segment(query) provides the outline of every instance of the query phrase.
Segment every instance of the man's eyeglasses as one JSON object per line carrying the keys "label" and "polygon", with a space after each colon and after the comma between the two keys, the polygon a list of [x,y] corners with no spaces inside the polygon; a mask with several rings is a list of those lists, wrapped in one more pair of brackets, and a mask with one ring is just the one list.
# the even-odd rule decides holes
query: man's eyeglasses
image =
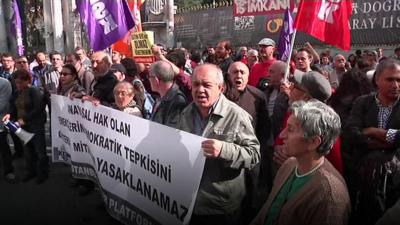
{"label": "man's eyeglasses", "polygon": [[126,91],[115,91],[114,94],[115,96],[119,96],[120,95],[124,97],[132,95],[132,92]]}

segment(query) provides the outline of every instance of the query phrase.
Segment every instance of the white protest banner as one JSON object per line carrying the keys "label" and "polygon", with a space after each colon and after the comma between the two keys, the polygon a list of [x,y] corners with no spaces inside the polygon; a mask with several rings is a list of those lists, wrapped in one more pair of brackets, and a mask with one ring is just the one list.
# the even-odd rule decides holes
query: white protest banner
{"label": "white protest banner", "polygon": [[53,162],[63,162],[71,164],[73,176],[80,178],[87,178],[98,182],[107,210],[110,214],[125,224],[158,224],[173,225],[189,223],[201,178],[205,160],[201,150],[202,137],[197,136],[165,126],[103,106],[94,106],[88,102],[82,103],[79,99],[72,100],[68,98],[56,95],[51,95],[51,121]]}

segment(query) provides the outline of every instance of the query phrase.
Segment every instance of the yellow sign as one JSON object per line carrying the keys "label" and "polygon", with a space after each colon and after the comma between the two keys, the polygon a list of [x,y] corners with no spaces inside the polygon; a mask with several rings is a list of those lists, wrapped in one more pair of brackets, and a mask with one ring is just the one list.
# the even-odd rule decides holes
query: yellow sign
{"label": "yellow sign", "polygon": [[152,50],[151,48],[154,43],[154,33],[151,31],[145,31],[143,32],[136,32],[132,34],[132,39],[131,44],[133,53],[133,57],[153,56]]}

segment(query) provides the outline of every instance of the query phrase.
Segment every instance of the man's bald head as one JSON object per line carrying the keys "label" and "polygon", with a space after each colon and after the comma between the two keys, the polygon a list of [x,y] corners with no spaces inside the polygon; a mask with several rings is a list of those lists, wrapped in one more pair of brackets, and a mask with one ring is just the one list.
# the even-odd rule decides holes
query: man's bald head
{"label": "man's bald head", "polygon": [[247,66],[243,63],[239,61],[231,64],[228,70],[229,77],[228,77],[230,81],[233,85],[238,91],[243,91],[246,87],[248,82],[249,74],[249,70]]}
{"label": "man's bald head", "polygon": [[172,67],[170,63],[163,61],[158,61],[150,65],[150,76],[154,76],[158,78],[161,81],[165,83],[172,82],[173,82],[174,76],[174,72]]}
{"label": "man's bald head", "polygon": [[285,62],[278,60],[274,62],[269,68],[270,85],[276,88],[279,88],[281,81],[284,77],[285,72],[287,64]]}
{"label": "man's bald head", "polygon": [[93,53],[92,58],[91,56],[93,74],[97,77],[99,77],[103,76],[108,72],[111,67],[112,62],[110,56],[106,53],[102,51],[98,51],[98,52]]}

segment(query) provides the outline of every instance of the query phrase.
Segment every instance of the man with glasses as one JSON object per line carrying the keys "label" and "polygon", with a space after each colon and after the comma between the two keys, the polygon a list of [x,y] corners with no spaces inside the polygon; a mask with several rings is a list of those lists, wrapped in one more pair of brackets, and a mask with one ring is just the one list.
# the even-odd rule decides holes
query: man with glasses
{"label": "man with glasses", "polygon": [[[321,74],[315,71],[311,71],[303,74],[297,73],[293,76],[293,84],[290,91],[289,96],[289,103],[291,106],[294,102],[301,101],[308,101],[314,99],[324,102],[330,97],[332,93],[332,89],[328,80]],[[280,137],[275,140],[273,159],[275,163],[274,167],[277,166],[278,168],[289,158],[286,147],[283,142],[282,138]],[[341,173],[343,173],[343,169],[341,153],[340,146],[340,141],[337,139],[331,150],[327,156],[327,158],[337,170]],[[287,126],[287,120],[290,116],[292,112],[287,112],[283,127],[284,130]]]}
{"label": "man with glasses", "polygon": [[268,77],[269,73],[269,68],[275,61],[276,60],[273,55],[276,48],[275,49],[276,44],[275,43],[272,39],[268,38],[263,38],[258,44],[258,54],[260,62],[254,65],[251,69],[249,80],[249,84],[256,87],[259,85],[261,79],[264,78]]}
{"label": "man with glasses", "polygon": [[1,61],[2,65],[0,68],[0,77],[10,80],[12,76],[16,69],[15,68],[15,64],[14,57],[9,53],[4,53],[1,57]]}

